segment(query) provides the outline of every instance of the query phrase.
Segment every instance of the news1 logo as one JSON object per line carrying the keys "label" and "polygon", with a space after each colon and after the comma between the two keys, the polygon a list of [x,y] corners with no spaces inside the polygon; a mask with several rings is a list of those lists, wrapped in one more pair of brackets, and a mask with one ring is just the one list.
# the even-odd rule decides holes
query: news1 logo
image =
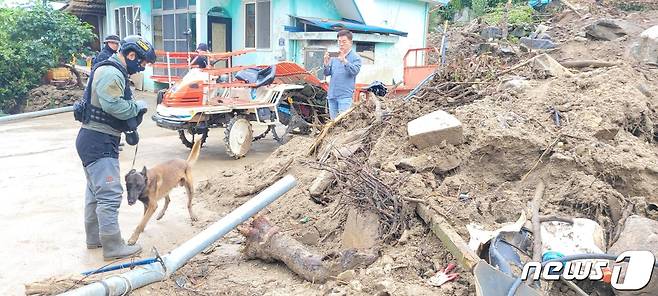
{"label": "news1 logo", "polygon": [[[596,281],[603,279],[604,275],[604,269],[609,267],[609,261],[600,259],[587,259],[583,260],[562,262],[548,262],[543,268],[540,262],[529,262],[524,265],[521,278],[526,281],[532,271],[533,274],[531,278],[535,280],[543,279],[549,281],[554,281],[559,280],[561,276],[566,280],[583,280],[587,278]],[[625,251],[616,258],[615,263],[621,263],[628,260],[627,266],[615,264],[611,267],[612,271],[610,282],[613,288],[617,290],[639,290],[643,288],[650,282],[656,259],[652,253],[648,251]],[[621,279],[622,270],[625,270],[624,280]]]}

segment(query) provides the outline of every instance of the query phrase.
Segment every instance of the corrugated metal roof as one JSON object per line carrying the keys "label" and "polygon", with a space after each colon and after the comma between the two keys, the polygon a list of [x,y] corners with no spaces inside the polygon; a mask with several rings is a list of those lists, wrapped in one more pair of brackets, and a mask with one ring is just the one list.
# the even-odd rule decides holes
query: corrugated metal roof
{"label": "corrugated metal roof", "polygon": [[309,24],[326,30],[337,31],[342,29],[346,29],[354,32],[373,33],[388,34],[397,35],[405,37],[409,34],[408,33],[388,28],[373,26],[368,25],[359,23],[340,20],[335,20],[319,18],[309,17],[302,17],[292,16],[294,17],[303,23]]}

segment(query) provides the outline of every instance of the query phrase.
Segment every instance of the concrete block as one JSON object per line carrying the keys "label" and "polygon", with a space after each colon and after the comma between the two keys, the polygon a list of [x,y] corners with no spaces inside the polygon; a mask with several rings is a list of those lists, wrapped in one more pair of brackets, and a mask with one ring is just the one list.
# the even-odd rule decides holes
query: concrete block
{"label": "concrete block", "polygon": [[635,45],[632,50],[633,54],[637,60],[644,63],[653,64],[658,64],[658,24],[646,30],[640,35],[640,39]]}
{"label": "concrete block", "polygon": [[438,110],[411,121],[407,125],[407,129],[410,142],[417,147],[422,149],[428,147],[438,145],[444,141],[453,145],[458,145],[464,142],[463,130],[461,122],[456,118],[450,114],[442,110]]}
{"label": "concrete block", "polygon": [[327,171],[323,170],[314,180],[311,184],[309,191],[310,195],[316,197],[321,196],[326,189],[334,182],[335,178],[332,172]]}
{"label": "concrete block", "polygon": [[[611,247],[607,253],[617,255],[625,251],[638,251],[640,250],[653,252],[654,256],[658,256],[658,221],[634,215],[626,219],[624,227],[619,238]],[[658,272],[658,268],[654,268],[653,275],[648,285],[642,289],[635,291],[615,291],[615,295],[633,296],[658,295],[658,278],[656,275]],[[626,266],[622,267],[622,277],[625,277]],[[627,265],[624,262],[619,265]]]}
{"label": "concrete block", "polygon": [[627,28],[626,24],[620,20],[612,19],[601,19],[585,27],[585,32],[587,37],[593,40],[611,41],[624,36],[628,35]]}
{"label": "concrete block", "polygon": [[546,54],[541,54],[543,55],[537,56],[534,60],[534,67],[538,69],[539,71],[543,71],[545,75],[556,77],[568,76],[572,74],[568,69],[564,67],[558,62],[550,56]]}
{"label": "concrete block", "polygon": [[[525,37],[520,38],[520,43],[530,49],[551,49],[557,47],[555,43],[554,42],[550,40],[549,36],[548,39],[543,39],[538,38],[536,39]],[[542,36],[545,37],[547,36]]]}
{"label": "concrete block", "polygon": [[480,31],[480,36],[486,40],[494,39],[498,39],[502,38],[502,31],[501,29],[497,27],[489,26],[490,27],[486,27]]}

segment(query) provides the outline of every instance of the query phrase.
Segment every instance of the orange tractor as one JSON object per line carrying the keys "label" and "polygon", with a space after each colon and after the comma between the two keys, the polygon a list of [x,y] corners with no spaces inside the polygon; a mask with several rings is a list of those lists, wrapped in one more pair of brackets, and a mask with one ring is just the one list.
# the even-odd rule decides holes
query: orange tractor
{"label": "orange tractor", "polygon": [[[255,50],[244,50],[233,52],[204,54],[217,62],[224,62],[227,68],[202,69],[190,67],[189,63],[171,63],[171,59],[188,59],[195,57],[198,53],[158,53],[165,58],[166,62],[156,63],[154,67],[167,68],[167,75],[151,76],[156,81],[170,84],[170,88],[159,92],[156,113],[152,118],[158,126],[178,131],[182,143],[190,149],[196,137],[200,136],[205,143],[210,128],[224,128],[224,143],[228,154],[236,159],[245,156],[249,150],[252,142],[263,138],[271,133],[278,142],[283,143],[291,133],[310,133],[313,127],[319,127],[329,120],[326,99],[328,86],[297,64],[290,62],[282,62],[269,66],[231,66],[231,57],[249,53]],[[428,56],[439,51],[435,48],[409,49],[404,58],[404,82],[394,86],[391,92],[397,94],[414,93],[414,89],[431,77],[439,65],[428,63]],[[357,102],[363,93],[368,92],[368,85],[358,83],[354,98]],[[171,76],[172,69],[186,68],[190,69],[184,77]],[[261,135],[253,136],[253,125],[261,125],[267,127]]]}
{"label": "orange tractor", "polygon": [[[214,60],[228,59],[228,68],[202,69],[192,67],[184,77],[178,78],[167,75],[152,77],[157,81],[173,83],[170,88],[159,92],[156,113],[152,118],[158,126],[178,131],[181,140],[184,145],[191,148],[198,135],[204,143],[211,128],[224,128],[224,143],[228,154],[236,159],[245,156],[249,150],[252,142],[263,138],[271,132],[274,139],[281,143],[292,133],[310,133],[312,126],[320,126],[329,119],[326,107],[326,97],[327,85],[293,62],[281,62],[271,66],[239,67],[230,67],[230,57],[246,52],[233,52],[235,53],[207,54]],[[262,134],[254,136],[253,125],[260,125],[267,128]],[[169,53],[170,57],[187,56],[189,53]]]}

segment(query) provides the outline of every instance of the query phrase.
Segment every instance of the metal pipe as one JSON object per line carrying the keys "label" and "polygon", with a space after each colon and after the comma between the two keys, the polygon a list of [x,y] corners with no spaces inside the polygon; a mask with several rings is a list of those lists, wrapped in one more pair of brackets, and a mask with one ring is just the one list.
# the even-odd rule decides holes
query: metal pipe
{"label": "metal pipe", "polygon": [[14,121],[24,119],[29,119],[44,116],[73,111],[74,107],[72,106],[68,106],[66,107],[57,108],[51,109],[24,113],[13,115],[4,116],[0,117],[0,123]]}
{"label": "metal pipe", "polygon": [[163,257],[164,265],[158,262],[147,265],[142,269],[137,269],[102,280],[62,294],[66,296],[78,295],[107,295],[112,296],[125,295],[135,289],[166,279],[174,272],[194,256],[208,247],[214,242],[273,202],[296,185],[297,181],[293,176],[287,175],[233,211],[169,253]]}

